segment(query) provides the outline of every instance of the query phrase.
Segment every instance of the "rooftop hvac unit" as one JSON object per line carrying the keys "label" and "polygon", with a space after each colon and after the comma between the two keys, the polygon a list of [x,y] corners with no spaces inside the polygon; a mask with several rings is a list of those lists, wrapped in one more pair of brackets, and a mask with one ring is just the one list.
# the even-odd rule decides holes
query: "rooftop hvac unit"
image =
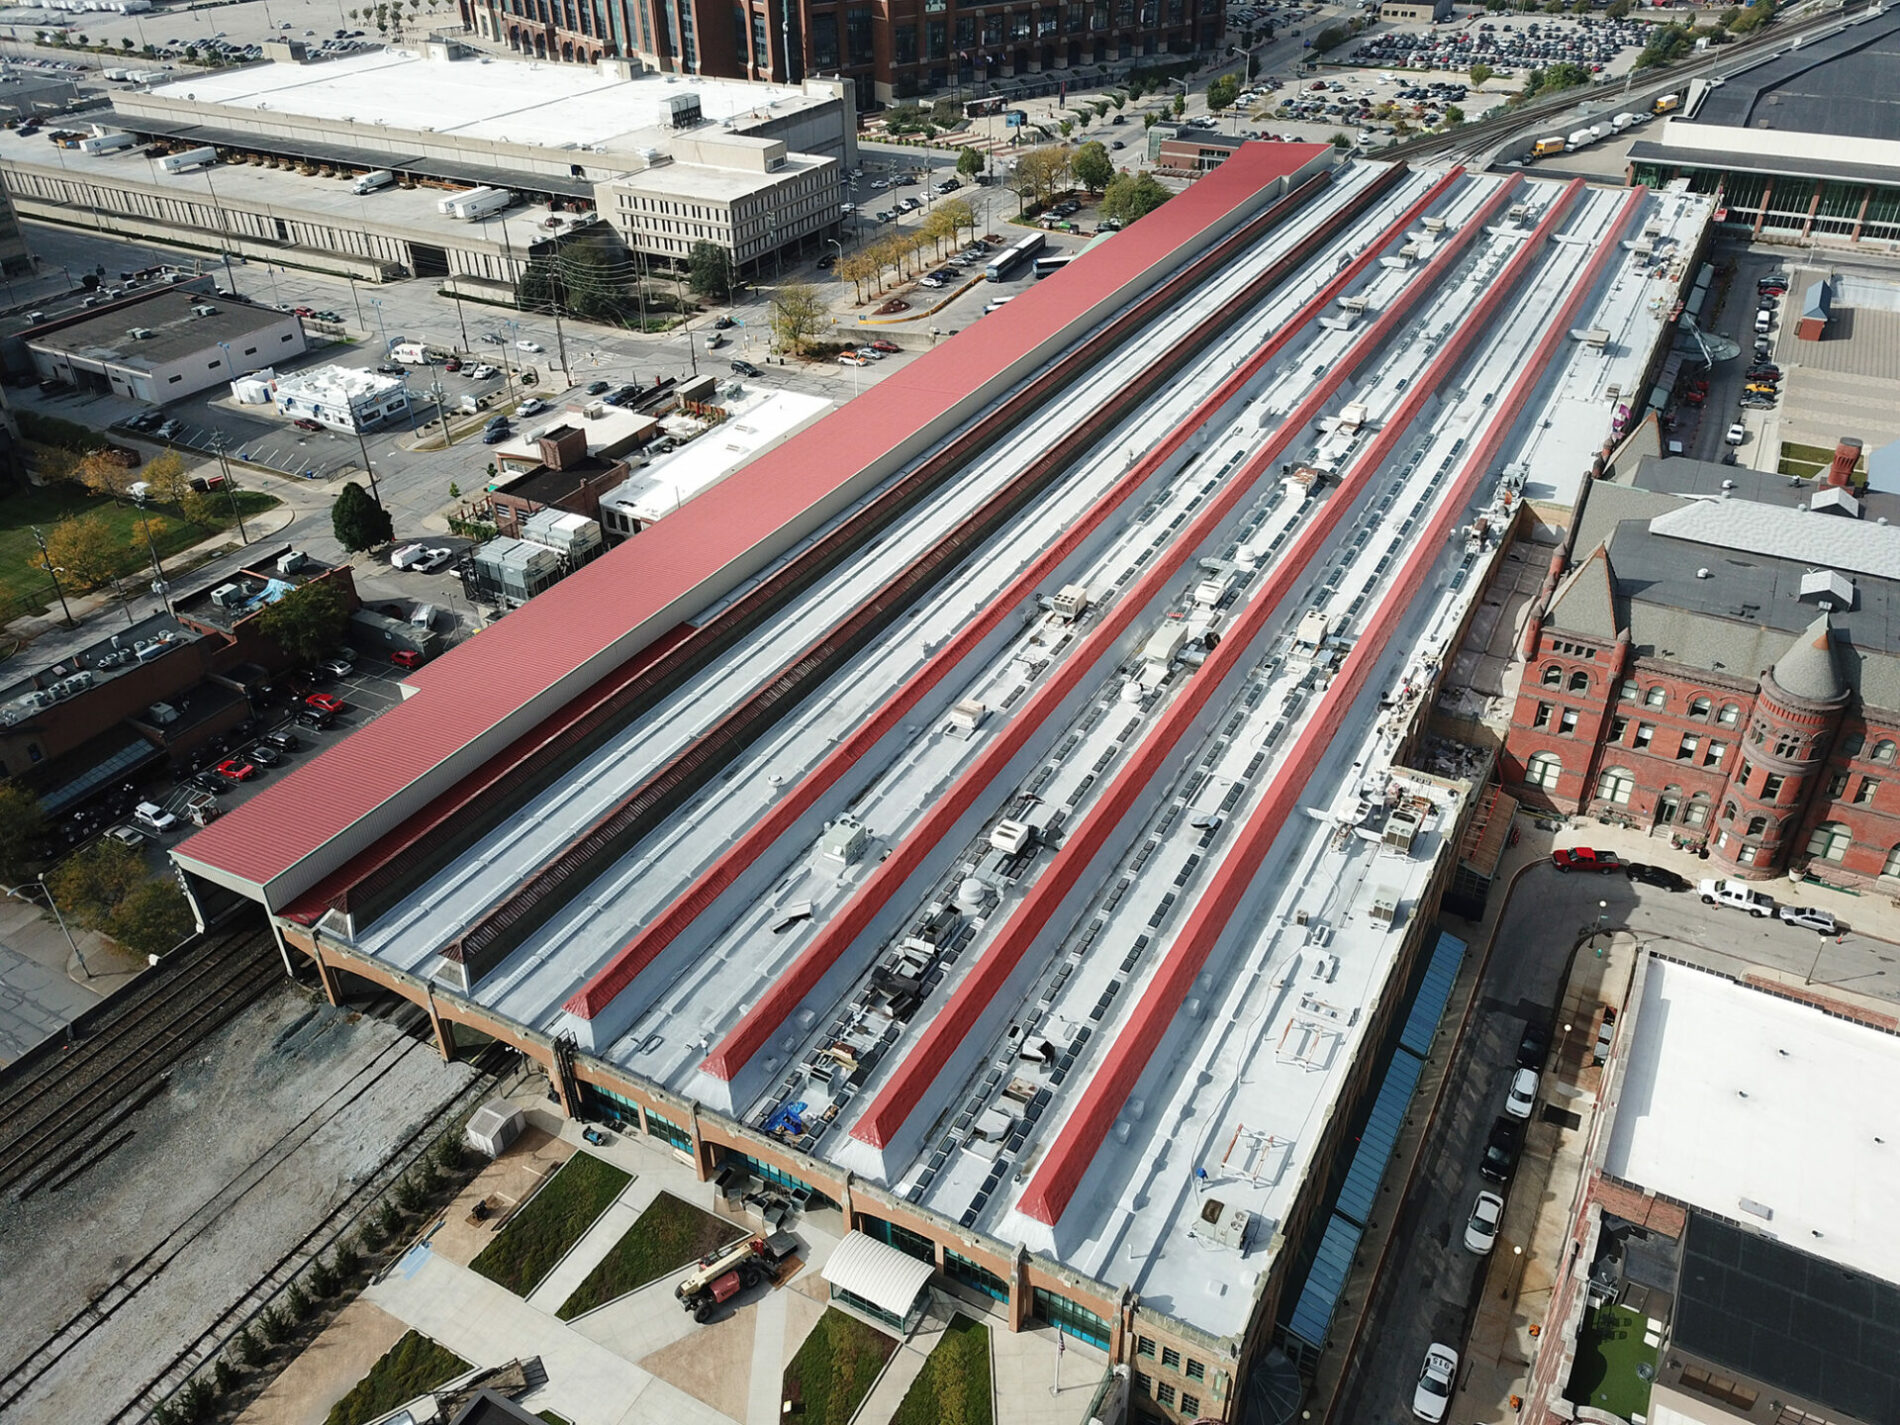
{"label": "rooftop hvac unit", "polygon": [[168,703],[160,702],[151,705],[148,709],[148,720],[155,725],[165,726],[177,721],[179,717],[178,710]]}
{"label": "rooftop hvac unit", "polygon": [[1409,811],[1395,810],[1389,814],[1382,839],[1385,845],[1409,856],[1420,829],[1419,819]]}
{"label": "rooftop hvac unit", "polygon": [[996,824],[990,835],[990,844],[995,850],[1011,855],[1021,852],[1031,844],[1034,836],[1033,828],[1021,821],[1012,819],[1003,819]]}
{"label": "rooftop hvac unit", "polygon": [[1204,1226],[1197,1229],[1195,1235],[1245,1254],[1255,1218],[1250,1211],[1209,1198],[1202,1205],[1201,1215]]}
{"label": "rooftop hvac unit", "polygon": [[200,317],[206,317],[217,314],[219,309],[212,304],[194,304],[191,309],[193,315]]}
{"label": "rooftop hvac unit", "polygon": [[279,556],[276,562],[277,572],[282,575],[290,575],[302,569],[308,561],[306,555],[300,551],[290,550]]}
{"label": "rooftop hvac unit", "polygon": [[141,340],[153,338],[156,334],[153,329],[142,327],[136,327],[128,330],[128,336],[135,340]]}
{"label": "rooftop hvac unit", "polygon": [[211,591],[211,600],[214,606],[227,609],[239,606],[245,601],[245,591],[240,584],[234,582],[218,586]]}
{"label": "rooftop hvac unit", "polygon": [[1433,215],[1425,218],[1422,224],[1426,232],[1434,234],[1444,233],[1448,226],[1448,221],[1444,216]]}
{"label": "rooftop hvac unit", "polygon": [[1396,888],[1383,887],[1375,890],[1369,914],[1371,920],[1388,925],[1395,925],[1398,919],[1399,901],[1399,893]]}
{"label": "rooftop hvac unit", "polygon": [[988,709],[983,702],[973,699],[964,699],[956,703],[951,710],[948,719],[951,730],[966,736],[974,733],[987,717]]}
{"label": "rooftop hvac unit", "polygon": [[1063,586],[1052,600],[1051,609],[1057,616],[1073,621],[1086,610],[1089,600],[1089,592],[1085,584],[1071,583]]}
{"label": "rooftop hvac unit", "polygon": [[863,823],[853,816],[843,814],[827,827],[821,840],[821,852],[825,857],[849,865],[860,859],[869,840],[867,831]]}

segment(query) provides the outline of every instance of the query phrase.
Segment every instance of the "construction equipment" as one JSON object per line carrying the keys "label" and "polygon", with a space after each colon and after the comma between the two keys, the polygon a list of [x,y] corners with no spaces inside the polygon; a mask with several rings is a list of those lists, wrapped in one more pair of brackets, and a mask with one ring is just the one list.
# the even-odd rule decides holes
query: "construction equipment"
{"label": "construction equipment", "polygon": [[739,1293],[766,1280],[770,1270],[764,1258],[766,1244],[761,1237],[746,1238],[706,1255],[676,1287],[676,1297],[699,1324],[708,1322],[718,1307]]}

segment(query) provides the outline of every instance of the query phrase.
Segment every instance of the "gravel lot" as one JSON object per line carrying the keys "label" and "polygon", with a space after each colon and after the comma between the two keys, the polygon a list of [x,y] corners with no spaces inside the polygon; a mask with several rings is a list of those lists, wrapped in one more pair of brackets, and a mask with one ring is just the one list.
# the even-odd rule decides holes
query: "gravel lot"
{"label": "gravel lot", "polygon": [[473,1077],[467,1065],[442,1063],[431,1044],[402,1035],[389,1022],[330,1007],[288,983],[225,1029],[147,1105],[124,1121],[136,1136],[62,1191],[42,1193],[0,1215],[0,1372],[10,1371],[149,1253],[162,1266],[145,1287],[64,1355],[1,1418],[7,1421],[105,1421],[311,1229],[414,1128],[429,1118]]}

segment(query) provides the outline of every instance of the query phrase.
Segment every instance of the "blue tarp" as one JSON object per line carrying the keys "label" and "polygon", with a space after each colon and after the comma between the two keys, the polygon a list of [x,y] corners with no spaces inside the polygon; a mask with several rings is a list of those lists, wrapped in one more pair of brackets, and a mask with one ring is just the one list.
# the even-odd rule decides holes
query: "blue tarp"
{"label": "blue tarp", "polygon": [[1400,1039],[1401,1046],[1421,1058],[1427,1055],[1467,948],[1464,942],[1451,934],[1441,932]]}

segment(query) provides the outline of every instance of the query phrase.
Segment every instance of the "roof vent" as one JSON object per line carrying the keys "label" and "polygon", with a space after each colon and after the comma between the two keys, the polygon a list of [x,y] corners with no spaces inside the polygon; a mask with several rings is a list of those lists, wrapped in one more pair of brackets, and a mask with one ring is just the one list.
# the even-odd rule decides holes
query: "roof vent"
{"label": "roof vent", "polygon": [[1706,567],[1701,567],[1695,572],[1698,579],[1705,580],[1711,578],[1711,571]]}

